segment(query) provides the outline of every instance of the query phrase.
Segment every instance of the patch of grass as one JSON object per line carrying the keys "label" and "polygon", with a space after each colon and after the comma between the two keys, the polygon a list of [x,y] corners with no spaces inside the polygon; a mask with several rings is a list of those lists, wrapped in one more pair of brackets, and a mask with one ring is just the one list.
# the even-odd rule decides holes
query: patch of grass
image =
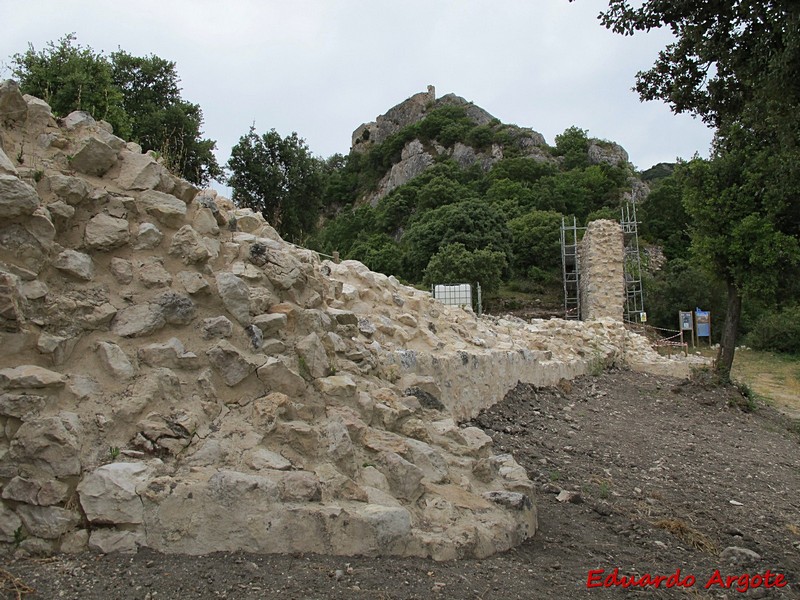
{"label": "patch of grass", "polygon": [[656,528],[663,529],[669,532],[698,550],[711,554],[716,555],[718,551],[716,544],[708,537],[690,526],[683,520],[673,518],[671,519],[662,519],[652,523]]}
{"label": "patch of grass", "polygon": [[556,470],[549,472],[549,478],[551,482],[556,482],[560,480],[561,476],[560,472]]}
{"label": "patch of grass", "polygon": [[791,355],[740,349],[735,354],[732,376],[742,390],[742,385],[746,386],[753,398],[760,401],[767,402],[791,414],[800,417],[800,357]]}

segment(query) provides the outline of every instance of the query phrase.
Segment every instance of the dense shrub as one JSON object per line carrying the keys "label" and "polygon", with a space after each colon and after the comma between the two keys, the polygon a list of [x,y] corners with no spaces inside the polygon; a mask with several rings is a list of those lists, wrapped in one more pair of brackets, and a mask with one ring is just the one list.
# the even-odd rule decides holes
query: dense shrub
{"label": "dense shrub", "polygon": [[745,339],[746,345],[758,350],[765,350],[795,354],[800,354],[800,305],[795,305],[779,310],[772,310],[765,312],[757,319],[750,332]]}

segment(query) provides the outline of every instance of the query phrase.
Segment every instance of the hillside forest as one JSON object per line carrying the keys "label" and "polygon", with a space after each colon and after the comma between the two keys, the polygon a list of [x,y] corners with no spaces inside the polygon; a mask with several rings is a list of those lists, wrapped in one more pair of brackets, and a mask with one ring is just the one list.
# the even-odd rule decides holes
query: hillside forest
{"label": "hillside forest", "polygon": [[[698,213],[699,197],[717,174],[714,159],[694,158],[637,172],[619,146],[610,141],[594,139],[574,125],[555,137],[554,144],[538,143],[531,152],[529,130],[495,120],[480,122],[470,116],[469,104],[439,103],[427,107],[424,117],[397,130],[381,142],[326,158],[317,157],[296,132],[283,136],[273,129],[260,134],[254,125],[241,136],[223,167],[214,158],[215,141],[202,138],[202,109],[181,97],[175,63],[153,56],[135,57],[121,50],[107,56],[80,45],[73,33],[37,52],[33,47],[10,58],[22,91],[45,99],[58,117],[80,108],[113,124],[116,133],[137,142],[163,160],[173,171],[202,186],[212,180],[228,182],[235,204],[259,211],[286,239],[326,254],[356,260],[417,287],[446,282],[480,282],[489,312],[534,306],[542,314],[558,315],[562,300],[560,237],[562,219],[582,226],[596,218],[619,219],[623,203],[636,201],[644,271],[645,306],[650,325],[676,330],[679,310],[711,310],[713,342],[718,340],[728,309],[726,283],[695,232],[707,225],[708,217]],[[800,353],[800,285],[797,263],[787,262],[778,287],[743,289],[737,339],[753,348]],[[375,191],[412,141],[419,144],[435,158],[421,173],[375,200]],[[469,165],[454,159],[456,146],[492,160],[475,160]],[[753,244],[766,238],[757,230],[752,233]]]}

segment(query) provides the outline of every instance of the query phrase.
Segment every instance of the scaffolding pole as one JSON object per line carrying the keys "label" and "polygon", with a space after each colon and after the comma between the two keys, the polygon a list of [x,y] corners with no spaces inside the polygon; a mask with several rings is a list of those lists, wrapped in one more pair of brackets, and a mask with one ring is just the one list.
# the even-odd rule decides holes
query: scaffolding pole
{"label": "scaffolding pole", "polygon": [[560,234],[561,246],[565,319],[581,319],[580,292],[580,267],[578,227],[574,216],[570,226],[563,216]]}
{"label": "scaffolding pole", "polygon": [[645,312],[642,279],[642,271],[638,235],[638,225],[635,202],[628,202],[621,207],[621,222],[624,238],[624,267],[625,289],[625,317],[626,321],[637,323],[642,322],[642,316]]}

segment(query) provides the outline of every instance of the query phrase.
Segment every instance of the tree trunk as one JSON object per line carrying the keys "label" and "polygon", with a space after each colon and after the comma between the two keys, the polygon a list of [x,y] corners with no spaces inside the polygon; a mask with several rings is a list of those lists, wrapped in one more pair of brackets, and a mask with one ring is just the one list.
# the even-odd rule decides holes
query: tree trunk
{"label": "tree trunk", "polygon": [[722,381],[726,382],[730,381],[730,374],[733,364],[738,328],[741,312],[741,297],[740,292],[736,286],[729,282],[727,285],[727,312],[716,365],[716,372]]}

